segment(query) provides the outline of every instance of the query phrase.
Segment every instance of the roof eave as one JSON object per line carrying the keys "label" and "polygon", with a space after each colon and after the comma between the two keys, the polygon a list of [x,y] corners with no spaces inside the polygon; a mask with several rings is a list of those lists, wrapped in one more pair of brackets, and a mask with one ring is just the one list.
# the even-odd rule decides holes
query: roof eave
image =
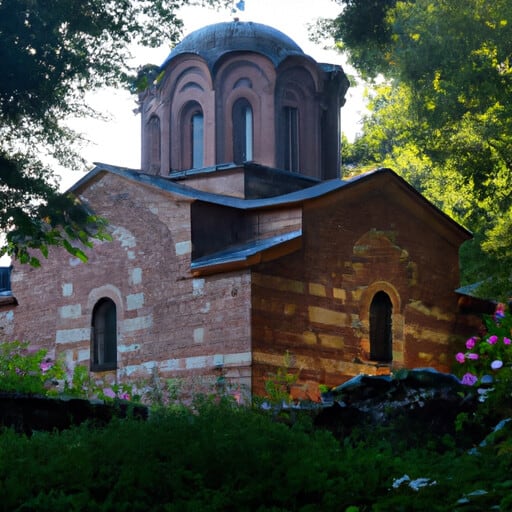
{"label": "roof eave", "polygon": [[302,234],[289,239],[246,256],[236,257],[232,259],[226,259],[222,261],[217,261],[214,254],[210,259],[204,260],[200,262],[191,262],[191,272],[193,277],[197,277],[228,272],[250,268],[255,265],[277,259],[292,253],[298,250],[302,247]]}

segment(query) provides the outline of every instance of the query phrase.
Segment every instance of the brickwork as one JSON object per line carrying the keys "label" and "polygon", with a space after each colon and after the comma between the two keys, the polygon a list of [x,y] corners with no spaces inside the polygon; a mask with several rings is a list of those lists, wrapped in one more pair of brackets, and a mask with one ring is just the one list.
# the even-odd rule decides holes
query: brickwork
{"label": "brickwork", "polygon": [[[190,134],[190,109],[204,115],[203,150],[203,163],[198,167],[209,167],[237,160],[234,143],[237,126],[233,119],[237,101],[243,100],[251,109],[252,135],[250,160],[269,167],[286,168],[284,150],[287,128],[282,113],[284,108],[294,108],[297,112],[299,142],[296,148],[300,155],[301,169],[293,169],[307,176],[324,179],[335,178],[339,173],[339,143],[340,111],[349,82],[341,68],[334,65],[327,67],[318,64],[292,43],[291,48],[287,37],[268,27],[253,23],[231,22],[204,27],[190,35],[174,48],[163,66],[164,76],[153,86],[142,92],[139,97],[141,116],[141,167],[146,172],[165,176],[176,171],[185,171],[193,167]],[[227,183],[225,189],[218,189],[219,180],[200,183],[223,193],[238,195],[240,184]]]}
{"label": "brickwork", "polygon": [[[94,307],[102,297],[111,299],[116,304],[118,337],[118,369],[107,374],[112,380],[147,379],[155,367],[162,376],[218,375],[220,367],[227,377],[252,388],[257,395],[264,391],[264,379],[282,365],[285,352],[292,353],[293,369],[300,377],[297,387],[306,398],[316,396],[319,383],[337,385],[355,374],[385,374],[399,367],[433,367],[444,371],[449,370],[454,351],[453,344],[467,325],[457,314],[458,248],[468,234],[425,202],[392,173],[379,173],[353,187],[340,189],[285,208],[257,210],[245,218],[248,223],[256,222],[263,235],[290,230],[302,232],[301,242],[292,251],[277,252],[270,261],[229,271],[228,264],[221,273],[191,274],[193,243],[191,217],[193,199],[137,182],[114,173],[100,172],[78,191],[95,212],[108,218],[112,241],[95,244],[86,265],[63,251],[53,250],[40,269],[16,265],[12,275],[12,288],[19,305],[0,312],[4,337],[22,339],[47,348],[64,358],[70,368],[77,364],[91,364],[91,319]],[[392,363],[371,359],[370,305],[378,292],[384,292],[391,303]],[[214,232],[216,207],[212,204],[210,224]],[[207,202],[203,213],[208,217]]]}
{"label": "brickwork", "polygon": [[[263,392],[263,379],[283,363],[283,356],[287,350],[292,354],[293,370],[300,375],[300,382],[314,381],[334,386],[359,373],[375,374],[388,373],[394,368],[434,367],[444,371],[449,370],[453,354],[453,342],[461,332],[457,330],[457,299],[454,291],[459,284],[458,263],[458,244],[463,241],[444,219],[425,216],[425,205],[414,201],[405,191],[384,179],[377,178],[371,189],[363,186],[356,190],[333,194],[304,207],[303,248],[299,252],[255,268],[252,280],[253,298],[252,320],[253,332],[254,389],[257,394]],[[369,310],[372,299],[378,291],[384,291],[390,298],[393,308],[392,318],[393,364],[380,364],[370,359]]]}
{"label": "brickwork", "polygon": [[250,289],[248,272],[215,276],[207,280],[191,278],[190,205],[187,201],[175,200],[153,188],[137,185],[116,175],[106,173],[83,193],[83,197],[98,214],[107,216],[113,241],[94,244],[94,250],[88,251],[89,261],[85,264],[63,251],[54,250],[39,270],[16,264],[13,274],[13,292],[20,304],[10,314],[9,331],[20,338],[56,351],[56,356],[63,356],[70,367],[78,363],[89,365],[92,309],[101,297],[111,298],[116,305],[118,329],[118,370],[112,378],[146,378],[155,365],[163,376],[181,376],[193,373],[213,373],[220,364],[230,375],[250,384],[250,332],[249,315]]}
{"label": "brickwork", "polygon": [[[466,325],[458,316],[455,289],[459,286],[458,249],[468,234],[431,205],[388,169],[346,183],[317,181],[339,176],[340,109],[349,83],[340,67],[318,65],[283,34],[260,24],[233,22],[206,27],[184,39],[171,53],[164,66],[165,75],[140,95],[143,169],[146,173],[100,165],[73,189],[94,212],[108,219],[112,241],[95,243],[86,265],[62,250],[53,250],[39,270],[16,264],[10,280],[18,304],[0,305],[0,333],[5,337],[30,341],[65,359],[69,366],[91,363],[91,320],[96,303],[106,297],[110,315],[116,305],[118,370],[107,373],[114,380],[147,378],[155,367],[162,376],[218,375],[220,367],[226,376],[263,393],[264,378],[282,364],[285,351],[292,353],[293,370],[313,390],[306,396],[318,396],[318,383],[336,385],[358,373],[383,374],[394,368],[432,366],[442,370],[449,369],[453,340]],[[392,334],[392,347],[380,361],[372,360],[376,331]],[[369,315],[375,296],[385,297],[386,321],[383,330]],[[191,132],[192,117],[203,115],[203,139],[194,142]],[[226,168],[244,148],[254,163]],[[249,108],[251,123],[241,128],[237,104]],[[203,163],[192,161],[195,143],[203,152]],[[239,145],[239,130],[252,137]],[[295,131],[299,146],[288,146]],[[286,168],[299,172],[278,171],[263,166]],[[209,169],[192,170],[193,165]]]}

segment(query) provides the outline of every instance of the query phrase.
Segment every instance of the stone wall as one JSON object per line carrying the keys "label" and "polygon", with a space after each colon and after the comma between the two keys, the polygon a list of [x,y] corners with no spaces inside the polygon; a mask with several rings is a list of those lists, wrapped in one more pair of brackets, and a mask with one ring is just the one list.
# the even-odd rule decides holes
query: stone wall
{"label": "stone wall", "polygon": [[[324,197],[305,208],[303,220],[303,247],[301,251],[276,261],[258,266],[253,275],[253,309],[252,313],[255,391],[262,392],[262,380],[278,366],[283,366],[283,356],[288,349],[293,357],[293,370],[298,374],[303,388],[311,384],[309,394],[313,395],[317,382],[334,386],[359,373],[372,375],[388,373],[394,368],[432,367],[442,371],[449,370],[455,349],[453,343],[463,329],[458,325],[456,289],[459,283],[458,262],[458,247],[462,240],[460,232],[445,219],[437,217],[415,198],[384,177],[382,183],[372,184],[372,188],[361,187]],[[369,311],[372,298],[379,291],[384,291],[390,298],[393,308],[392,318],[393,356],[392,364],[381,364],[370,359],[369,326]]]}
{"label": "stone wall", "polygon": [[97,214],[108,217],[112,242],[95,243],[93,250],[87,251],[90,260],[85,264],[61,250],[52,250],[48,259],[37,269],[15,264],[12,286],[19,305],[9,312],[9,334],[18,339],[30,341],[34,345],[47,347],[57,357],[63,357],[70,369],[77,364],[89,365],[91,349],[91,317],[94,306],[100,298],[107,297],[116,303],[118,336],[118,370],[101,376],[110,380],[147,378],[155,365],[162,375],[173,376],[218,373],[214,368],[223,367],[227,375],[238,378],[245,384],[250,384],[250,335],[249,314],[250,290],[248,273],[225,274],[206,279],[192,279],[190,272],[191,245],[190,234],[190,203],[176,198],[171,201],[168,194],[130,181],[106,172],[83,192],[83,198]]}

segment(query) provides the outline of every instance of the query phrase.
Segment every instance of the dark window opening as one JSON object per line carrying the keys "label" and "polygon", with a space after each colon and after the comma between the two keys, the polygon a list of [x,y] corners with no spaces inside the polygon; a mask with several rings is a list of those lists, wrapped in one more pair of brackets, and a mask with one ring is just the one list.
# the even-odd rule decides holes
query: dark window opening
{"label": "dark window opening", "polygon": [[153,170],[160,171],[161,154],[161,144],[160,121],[157,116],[152,116],[149,121],[149,135],[150,141],[149,148],[150,170],[155,171]]}
{"label": "dark window opening", "polygon": [[296,172],[299,170],[299,116],[298,109],[293,107],[285,107],[283,111],[284,121],[283,125],[284,131],[284,142],[283,146],[284,152],[284,169]]}
{"label": "dark window opening", "polygon": [[110,299],[105,298],[98,301],[94,308],[92,318],[92,341],[91,370],[96,371],[117,369],[117,325],[116,304]]}
{"label": "dark window opening", "polygon": [[370,359],[380,362],[387,363],[392,362],[392,304],[390,298],[385,292],[379,291],[374,297],[370,306]]}
{"label": "dark window opening", "polygon": [[199,168],[203,167],[204,157],[204,120],[202,112],[195,112],[191,118],[191,130],[192,168]]}
{"label": "dark window opening", "polygon": [[6,293],[11,292],[11,283],[10,279],[11,273],[11,268],[13,267],[0,267],[0,292]]}
{"label": "dark window opening", "polygon": [[244,99],[238,99],[233,106],[232,118],[233,134],[233,161],[237,164],[253,160],[253,114],[252,109],[248,101]]}
{"label": "dark window opening", "polygon": [[196,169],[204,167],[204,115],[200,104],[195,101],[191,101],[184,106],[180,114],[180,120],[178,129],[176,132],[179,136],[179,158],[176,159],[179,164],[178,170]]}

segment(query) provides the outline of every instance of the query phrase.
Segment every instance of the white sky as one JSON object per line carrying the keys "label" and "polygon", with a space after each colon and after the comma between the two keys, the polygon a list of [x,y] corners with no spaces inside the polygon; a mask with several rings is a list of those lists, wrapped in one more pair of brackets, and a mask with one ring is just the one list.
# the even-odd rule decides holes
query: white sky
{"label": "white sky", "polygon": [[[308,23],[313,23],[319,17],[334,18],[340,11],[340,7],[334,0],[245,0],[245,10],[232,14],[229,9],[218,12],[204,7],[187,7],[180,12],[185,24],[184,35],[209,24],[232,20],[235,15],[243,21],[253,21],[269,25],[283,32],[294,40],[304,52],[318,61],[342,65],[346,72],[351,73],[340,54],[334,51],[328,51],[308,40]],[[90,120],[80,120],[70,123],[73,128],[84,134],[90,142],[83,148],[82,153],[92,167],[93,161],[134,168],[140,168],[140,117],[132,112],[136,108],[135,97],[124,91],[116,90],[105,90],[87,96],[88,101],[95,107],[109,116],[110,121]],[[357,131],[364,107],[361,88],[352,87],[347,94],[347,102],[342,111],[342,130],[351,139]],[[161,65],[171,50],[166,47],[158,49],[137,49],[134,53],[134,61],[136,66],[150,63]],[[65,190],[83,176],[83,172],[72,172],[68,171],[62,174],[61,189]]]}

